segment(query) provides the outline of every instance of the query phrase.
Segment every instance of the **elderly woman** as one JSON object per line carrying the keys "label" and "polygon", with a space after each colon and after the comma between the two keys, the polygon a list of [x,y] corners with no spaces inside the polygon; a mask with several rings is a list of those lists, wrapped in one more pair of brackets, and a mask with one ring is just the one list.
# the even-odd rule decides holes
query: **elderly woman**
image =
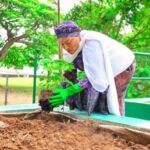
{"label": "elderly woman", "polygon": [[[74,84],[70,86],[66,86],[62,89],[56,89],[54,93],[50,99],[50,104],[54,107],[61,105],[66,101],[71,106],[79,109],[80,110],[87,110],[89,114],[94,111],[106,114],[124,115],[124,98],[126,89],[131,79],[135,69],[135,57],[131,50],[125,46],[104,34],[93,31],[81,30],[74,22],[70,21],[65,21],[60,24],[55,28],[55,32],[59,42],[64,50],[64,58],[65,60],[74,64],[75,68],[72,72],[67,72],[63,75],[74,83]],[[85,71],[86,76],[82,80],[78,81],[77,78],[77,70]]]}

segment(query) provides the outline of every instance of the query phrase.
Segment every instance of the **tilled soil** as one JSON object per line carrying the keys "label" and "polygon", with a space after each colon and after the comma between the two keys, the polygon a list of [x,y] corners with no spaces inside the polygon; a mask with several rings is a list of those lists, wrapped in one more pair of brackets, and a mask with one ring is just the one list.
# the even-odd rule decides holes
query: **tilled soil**
{"label": "tilled soil", "polygon": [[51,115],[48,113],[43,112],[35,115],[18,116],[8,117],[4,116],[0,116],[0,121],[4,123],[4,125],[0,127],[0,150],[150,150],[150,145],[141,145],[121,138],[114,133],[104,129],[99,128],[99,123],[91,120],[77,121],[73,119],[67,119],[61,116],[55,115]]}

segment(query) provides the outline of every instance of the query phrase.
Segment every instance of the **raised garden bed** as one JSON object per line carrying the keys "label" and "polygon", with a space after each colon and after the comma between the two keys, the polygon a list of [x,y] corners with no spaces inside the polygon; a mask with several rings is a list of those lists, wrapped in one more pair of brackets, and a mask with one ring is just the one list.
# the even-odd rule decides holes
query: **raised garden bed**
{"label": "raised garden bed", "polygon": [[120,127],[115,127],[99,122],[88,120],[84,120],[78,119],[62,114],[57,113],[35,112],[37,113],[24,114],[8,116],[0,116],[0,150],[19,150],[23,149],[38,150],[47,150],[51,149],[66,150],[98,150],[102,149],[103,150],[150,150],[150,143],[149,139],[150,139],[149,133],[125,129]]}

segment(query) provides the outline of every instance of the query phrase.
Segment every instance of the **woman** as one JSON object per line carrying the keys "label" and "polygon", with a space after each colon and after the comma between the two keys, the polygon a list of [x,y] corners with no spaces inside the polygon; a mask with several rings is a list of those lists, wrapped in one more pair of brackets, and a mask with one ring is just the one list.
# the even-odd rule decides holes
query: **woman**
{"label": "woman", "polygon": [[[100,113],[107,114],[109,113],[117,115],[124,115],[124,98],[126,89],[128,84],[131,79],[135,69],[135,57],[133,53],[125,46],[120,43],[101,33],[93,31],[81,30],[74,22],[70,21],[65,21],[59,25],[55,28],[55,32],[59,42],[64,50],[65,50],[64,57],[65,60],[74,64],[75,68],[72,72],[67,72],[63,75],[75,84],[67,87],[66,84],[64,89],[56,89],[53,95],[50,99],[50,104],[54,107],[58,106],[62,104],[67,100],[68,104],[81,110],[83,109],[88,110],[89,114],[93,111],[102,112]],[[78,81],[77,79],[77,70],[85,71],[85,79]]]}

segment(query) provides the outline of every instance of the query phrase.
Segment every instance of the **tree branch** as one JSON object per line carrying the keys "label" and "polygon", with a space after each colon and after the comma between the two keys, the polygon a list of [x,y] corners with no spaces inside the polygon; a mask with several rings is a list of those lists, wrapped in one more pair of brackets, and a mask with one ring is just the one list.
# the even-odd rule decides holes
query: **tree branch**
{"label": "tree branch", "polygon": [[124,15],[123,14],[121,18],[117,29],[115,38],[117,39],[122,25],[124,19]]}
{"label": "tree branch", "polygon": [[135,38],[134,41],[143,40],[150,40],[150,37],[144,38],[145,37],[141,38]]}
{"label": "tree branch", "polygon": [[31,45],[33,43],[21,40],[19,41],[17,41],[17,43],[21,43],[27,45]]}
{"label": "tree branch", "polygon": [[150,46],[146,45],[140,45],[142,46],[131,47],[131,49],[135,49],[142,48],[150,48]]}
{"label": "tree branch", "polygon": [[129,39],[127,43],[128,43],[129,47],[131,42],[132,43],[135,39],[136,39],[138,38],[136,37],[146,30],[149,25],[150,21],[150,19],[149,19],[145,27],[144,27],[136,33],[133,37],[134,38]]}
{"label": "tree branch", "polygon": [[36,30],[39,26],[39,22],[37,21],[35,21],[33,27],[32,26],[31,30],[34,29]]}
{"label": "tree branch", "polygon": [[8,49],[16,42],[17,42],[22,39],[28,37],[28,35],[27,34],[23,34],[23,35],[13,38],[9,39],[8,41],[4,46],[0,52],[0,61],[2,61],[2,60],[6,55],[8,53]]}
{"label": "tree branch", "polygon": [[13,36],[12,29],[9,29],[8,24],[7,22],[2,22],[0,23],[2,27],[6,30],[7,34],[7,39],[11,39]]}

